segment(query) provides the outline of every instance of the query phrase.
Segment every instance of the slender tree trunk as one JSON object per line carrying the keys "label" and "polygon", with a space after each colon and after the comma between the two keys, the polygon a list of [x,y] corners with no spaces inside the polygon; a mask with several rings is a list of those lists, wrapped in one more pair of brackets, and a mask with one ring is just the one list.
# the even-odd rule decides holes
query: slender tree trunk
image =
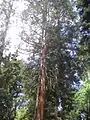
{"label": "slender tree trunk", "polygon": [[40,116],[36,113],[39,113],[39,109],[40,111],[39,106],[39,99],[40,87],[38,87],[37,90],[36,103],[35,109],[34,120],[37,120],[37,118],[40,119]]}
{"label": "slender tree trunk", "polygon": [[45,57],[46,47],[47,46],[43,45],[42,50],[41,63],[41,67],[40,65],[41,71],[41,82],[40,95],[40,113],[41,119],[39,120],[43,120],[44,112],[44,108],[45,94]]}

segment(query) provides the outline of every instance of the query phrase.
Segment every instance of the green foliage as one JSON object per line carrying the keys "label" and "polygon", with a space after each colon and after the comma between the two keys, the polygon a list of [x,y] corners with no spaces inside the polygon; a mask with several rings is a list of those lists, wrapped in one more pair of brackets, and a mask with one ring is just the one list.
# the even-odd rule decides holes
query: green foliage
{"label": "green foliage", "polygon": [[27,108],[28,110],[28,108],[24,106],[25,107],[21,107],[21,108],[16,110],[16,114],[17,112],[15,119],[16,120],[28,120],[28,113],[29,115]]}
{"label": "green foliage", "polygon": [[85,110],[86,112],[87,110],[87,108],[90,107],[90,104],[88,107],[88,100],[90,103],[90,81],[86,81],[83,85],[83,87],[81,87],[80,91],[76,93],[75,97],[75,101],[77,105],[76,104],[77,107],[75,108],[80,110],[79,111]]}
{"label": "green foliage", "polygon": [[73,117],[73,120],[76,120],[80,118],[80,114],[83,113],[86,115],[87,120],[89,120],[90,116],[89,112],[90,114],[90,81],[88,80],[86,80],[83,84],[79,91],[76,93],[73,99],[73,108],[69,114],[69,116],[67,118],[68,120],[72,120]]}
{"label": "green foliage", "polygon": [[17,60],[16,55],[8,55],[10,56],[3,57],[1,64],[0,71],[0,111],[1,109],[0,114],[0,119],[4,120],[8,120],[15,116],[16,112],[15,114],[16,109],[17,105],[16,107],[16,99],[19,95],[20,92],[21,94],[21,86],[20,82],[22,78],[21,69],[21,64],[19,60]]}
{"label": "green foliage", "polygon": [[[77,3],[79,4],[77,4],[80,16],[81,24],[81,32],[82,34],[80,42],[81,41],[80,43],[81,47],[80,51],[80,55],[83,56],[84,60],[86,59],[88,60],[84,62],[83,60],[84,64],[88,65],[87,64],[90,62],[89,57],[90,59],[90,34],[89,36],[90,32],[90,1],[88,0],[77,0]],[[83,52],[81,52],[82,50],[82,46],[83,48]]]}
{"label": "green foliage", "polygon": [[84,70],[83,75],[83,77],[84,75],[86,79],[87,73],[89,71],[90,67],[90,1],[88,0],[77,0],[77,7],[79,12],[80,20],[80,30],[81,34],[79,46],[78,56],[83,65],[83,72]]}
{"label": "green foliage", "polygon": [[28,112],[27,110],[28,114],[27,115],[28,119],[32,120],[34,116],[35,102],[36,98],[36,94],[37,94],[36,90],[39,85],[39,78],[40,80],[39,75],[39,70],[37,67],[36,69],[31,67],[30,65],[26,65],[23,73],[24,75],[24,79],[22,81],[24,91],[26,98],[26,103],[28,100],[27,106]]}
{"label": "green foliage", "polygon": [[5,88],[0,88],[0,119],[4,120],[8,120],[10,118],[8,118],[10,114],[10,110],[12,106],[10,95],[8,95],[7,90],[3,89]]}

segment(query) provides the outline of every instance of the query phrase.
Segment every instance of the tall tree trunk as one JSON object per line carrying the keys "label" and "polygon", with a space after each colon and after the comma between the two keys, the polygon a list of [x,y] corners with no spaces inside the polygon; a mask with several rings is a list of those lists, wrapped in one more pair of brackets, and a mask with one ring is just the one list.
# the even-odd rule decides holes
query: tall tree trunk
{"label": "tall tree trunk", "polygon": [[45,97],[45,57],[46,47],[47,46],[43,45],[42,50],[41,63],[41,67],[40,65],[41,69],[41,82],[40,95],[40,110],[41,120],[43,120],[44,112],[44,103],[45,99],[44,101]]}
{"label": "tall tree trunk", "polygon": [[46,42],[46,34],[47,20],[47,5],[48,1],[47,0],[43,0],[43,5],[44,7],[42,11],[42,22],[43,20],[42,25],[42,45],[41,52],[40,67],[40,87],[39,94],[37,91],[38,96],[37,94],[38,99],[37,97],[38,103],[35,105],[37,105],[37,109],[35,113],[36,115],[35,114],[35,119],[33,120],[43,120],[44,118],[44,108],[45,94],[45,61],[46,47],[45,40]]}
{"label": "tall tree trunk", "polygon": [[41,75],[40,88],[37,88],[37,94],[36,98],[37,96],[36,101],[36,106],[35,111],[34,120],[43,120],[44,116],[44,108],[45,94],[45,57],[46,49],[46,45],[43,45],[42,48],[41,58],[40,63],[40,71]]}

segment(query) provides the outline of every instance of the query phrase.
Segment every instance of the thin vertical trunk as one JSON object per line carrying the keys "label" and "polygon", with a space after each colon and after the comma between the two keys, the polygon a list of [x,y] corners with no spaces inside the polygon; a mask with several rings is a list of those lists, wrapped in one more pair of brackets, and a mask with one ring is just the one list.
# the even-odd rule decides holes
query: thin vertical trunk
{"label": "thin vertical trunk", "polygon": [[42,50],[41,63],[41,67],[40,65],[41,69],[41,82],[40,95],[40,115],[41,119],[39,120],[43,120],[44,112],[44,108],[45,94],[45,62],[44,64],[45,60],[45,55],[46,47],[47,46],[43,45]]}
{"label": "thin vertical trunk", "polygon": [[39,107],[39,99],[40,87],[38,87],[37,90],[36,103],[35,109],[34,120],[37,120],[38,117],[38,120],[40,120],[40,115],[36,113],[39,113],[40,108]]}

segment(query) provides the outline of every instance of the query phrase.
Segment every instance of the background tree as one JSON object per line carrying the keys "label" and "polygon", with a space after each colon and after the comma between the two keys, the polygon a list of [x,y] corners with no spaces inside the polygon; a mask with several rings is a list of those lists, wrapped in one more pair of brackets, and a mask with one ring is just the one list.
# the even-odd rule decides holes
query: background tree
{"label": "background tree", "polygon": [[90,119],[89,116],[90,118],[89,113],[90,113],[89,109],[90,109],[89,107],[90,101],[88,97],[89,97],[89,88],[90,90],[89,81],[89,74],[90,70],[88,69],[90,69],[89,65],[90,67],[89,63],[90,53],[89,47],[90,49],[90,42],[89,44],[90,38],[90,17],[89,19],[90,11],[89,9],[90,3],[88,0],[77,0],[77,6],[79,13],[81,22],[80,20],[80,30],[81,34],[80,37],[79,41],[80,39],[79,49],[78,56],[81,62],[82,62],[83,68],[82,66],[83,72],[82,81],[83,79],[83,75],[84,77],[84,79],[85,81],[82,86],[79,90],[75,95],[74,99],[73,100],[73,105],[72,109],[73,108],[70,113],[68,117],[69,120],[71,119],[72,120],[72,118],[76,120],[79,119],[88,119],[86,120]]}
{"label": "background tree", "polygon": [[[85,71],[88,71],[89,74],[89,71],[90,67],[89,69],[90,63],[90,1],[88,0],[84,0],[80,1],[82,0],[77,0],[77,4],[80,17],[81,23],[81,28],[80,28],[82,36],[81,35],[80,46],[80,52],[79,53],[81,57],[81,59],[83,62],[85,66]],[[87,74],[86,72],[85,74]]]}
{"label": "background tree", "polygon": [[90,93],[90,81],[86,80],[83,84],[80,89],[75,95],[73,99],[73,108],[69,114],[70,115],[66,118],[69,120],[72,120],[72,118],[75,120],[80,119],[84,119],[89,120],[90,118],[90,113],[89,115],[90,111],[90,95],[89,97]]}
{"label": "background tree", "polygon": [[6,40],[7,32],[9,28],[11,16],[12,16],[14,12],[13,7],[13,1],[9,0],[10,1],[4,0],[3,0],[0,5],[0,29],[1,27],[0,32],[0,62],[2,59],[4,50],[5,50],[7,44],[5,40]]}
{"label": "background tree", "polygon": [[20,82],[22,78],[22,76],[20,61],[17,60],[14,55],[12,57],[8,56],[4,57],[2,62],[2,66],[0,68],[0,110],[1,108],[0,115],[0,119],[5,120],[7,120],[14,119],[14,118],[16,115],[16,109],[18,101],[17,102],[17,97],[19,97],[20,92],[21,94],[22,89],[21,89],[22,87],[21,82]]}

